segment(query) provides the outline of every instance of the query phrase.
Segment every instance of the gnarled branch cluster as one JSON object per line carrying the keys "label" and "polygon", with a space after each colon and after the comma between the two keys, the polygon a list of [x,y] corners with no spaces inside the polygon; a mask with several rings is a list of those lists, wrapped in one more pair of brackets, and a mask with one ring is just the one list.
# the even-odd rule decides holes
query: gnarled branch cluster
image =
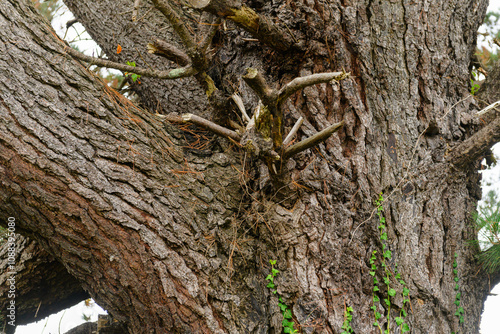
{"label": "gnarled branch cluster", "polygon": [[[189,28],[172,3],[164,0],[152,0],[153,4],[167,19],[183,45],[183,50],[163,40],[156,39],[147,45],[148,52],[165,57],[182,67],[161,71],[137,67],[113,62],[109,60],[87,56],[68,47],[65,51],[74,57],[94,65],[112,68],[144,76],[165,79],[177,79],[194,75],[205,89],[210,101],[214,107],[228,106],[228,98],[219,98],[220,94],[212,79],[206,72],[211,60],[207,50],[223,18],[231,20],[265,44],[281,51],[289,49],[292,45],[291,39],[281,32],[280,28],[270,20],[237,1],[231,0],[188,0],[189,6],[203,11],[204,20],[211,22],[203,32],[201,42],[197,43]],[[342,122],[334,124],[312,136],[296,144],[289,146],[293,137],[297,132],[304,119],[299,119],[288,135],[284,139],[283,112],[283,104],[292,94],[305,87],[334,80],[339,81],[347,78],[350,74],[343,72],[320,73],[297,78],[278,89],[271,88],[262,74],[256,69],[248,68],[243,78],[260,100],[251,118],[247,113],[242,100],[238,95],[230,96],[240,111],[247,127],[237,126],[238,130],[233,131],[193,114],[175,115],[158,115],[162,120],[173,122],[190,122],[235,141],[247,150],[265,161],[271,171],[277,175],[276,162],[290,157],[324,141],[342,126]],[[134,2],[132,20],[136,19],[142,1]]]}

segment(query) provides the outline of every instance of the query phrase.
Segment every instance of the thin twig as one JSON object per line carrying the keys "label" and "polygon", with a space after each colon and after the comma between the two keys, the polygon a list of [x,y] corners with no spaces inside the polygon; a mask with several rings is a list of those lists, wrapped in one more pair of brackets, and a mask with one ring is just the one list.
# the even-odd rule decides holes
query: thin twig
{"label": "thin twig", "polygon": [[96,65],[102,67],[112,68],[120,70],[123,72],[128,72],[137,74],[143,76],[148,77],[152,77],[162,79],[175,79],[192,76],[196,74],[198,70],[196,70],[190,66],[163,71],[158,71],[131,66],[125,64],[113,62],[105,59],[88,56],[76,50],[66,46],[65,51],[72,56],[79,59],[89,63],[92,65]]}
{"label": "thin twig", "polygon": [[286,147],[291,141],[293,137],[298,131],[304,120],[302,116],[297,120],[297,121],[287,136],[283,142],[283,147]]}

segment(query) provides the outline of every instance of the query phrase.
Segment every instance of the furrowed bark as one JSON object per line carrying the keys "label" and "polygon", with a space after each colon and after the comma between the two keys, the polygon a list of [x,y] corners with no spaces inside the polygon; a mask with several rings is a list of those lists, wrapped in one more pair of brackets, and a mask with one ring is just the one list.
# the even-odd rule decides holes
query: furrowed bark
{"label": "furrowed bark", "polygon": [[[282,316],[276,296],[266,287],[270,259],[277,260],[277,289],[304,333],[340,333],[346,305],[354,307],[352,326],[358,333],[374,332],[371,309],[373,285],[369,261],[372,251],[381,249],[376,219],[370,218],[380,191],[386,195],[385,211],[389,247],[400,272],[410,290],[411,306],[407,320],[413,333],[478,333],[481,304],[489,290],[488,276],[474,263],[476,251],[468,242],[476,237],[468,219],[480,195],[477,165],[457,170],[447,158],[448,150],[472,138],[482,125],[473,115],[479,109],[470,98],[447,112],[448,108],[468,96],[469,66],[475,45],[475,35],[488,1],[381,2],[375,1],[325,2],[290,1],[289,7],[277,2],[245,1],[252,11],[287,26],[308,52],[289,51],[282,53],[259,47],[229,21],[218,32],[210,52],[214,59],[209,73],[220,92],[230,96],[238,91],[248,109],[254,109],[259,100],[241,78],[243,68],[258,68],[268,81],[281,87],[295,78],[343,69],[353,77],[335,84],[322,83],[292,94],[283,105],[285,131],[302,115],[304,122],[296,136],[299,142],[331,124],[345,122],[323,145],[294,155],[284,166],[274,166],[277,174],[283,170],[283,192],[269,183],[269,172],[229,142],[215,139],[199,128],[167,124],[136,108],[95,81],[78,63],[51,53],[56,43],[23,1],[0,1],[0,125],[0,180],[3,189],[0,211],[18,218],[19,225],[60,261],[93,297],[119,319],[128,321],[130,332],[253,333],[282,332]],[[133,23],[121,13],[131,10],[132,1],[67,1],[113,62],[135,61],[143,68],[163,70],[173,65],[143,52],[153,37],[164,39],[180,48],[175,35],[167,38],[169,29],[163,16],[155,11]],[[194,113],[211,121],[214,112],[206,106],[206,93],[195,94],[190,79],[169,82],[170,87],[146,78],[137,93],[154,107],[180,114]],[[453,266],[457,254],[461,303],[466,311],[465,323],[459,324],[456,314]],[[183,13],[198,43],[204,39],[197,24],[198,16],[189,11]],[[391,318],[398,316],[401,300],[394,299]],[[141,11],[148,13],[151,1],[141,1]],[[376,308],[385,315],[389,310],[379,303]],[[116,44],[123,45],[123,52],[116,55]],[[227,119],[234,111],[224,110]]]}

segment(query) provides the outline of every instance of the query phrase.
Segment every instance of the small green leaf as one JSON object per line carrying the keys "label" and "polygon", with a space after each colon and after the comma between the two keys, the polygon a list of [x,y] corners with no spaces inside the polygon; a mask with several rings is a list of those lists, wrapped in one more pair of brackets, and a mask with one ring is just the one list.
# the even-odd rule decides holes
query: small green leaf
{"label": "small green leaf", "polygon": [[272,283],[268,283],[267,286],[268,288],[273,289],[275,288],[275,285]]}
{"label": "small green leaf", "polygon": [[388,240],[387,233],[382,233],[380,237],[381,240]]}
{"label": "small green leaf", "polygon": [[459,280],[458,276],[457,278],[456,276],[454,279],[455,282],[458,282]]}
{"label": "small green leaf", "polygon": [[292,319],[292,315],[290,309],[286,309],[286,310],[283,314],[284,318],[288,319]]}
{"label": "small green leaf", "polygon": [[276,260],[271,260],[269,261],[272,266],[276,264]]}
{"label": "small green leaf", "polygon": [[278,305],[283,313],[284,312],[285,312],[287,308],[287,305],[286,305],[282,303],[278,303]]}
{"label": "small green leaf", "polygon": [[404,322],[402,321],[404,321],[401,317],[397,317],[396,316],[395,321],[398,327],[399,326]]}
{"label": "small green leaf", "polygon": [[279,273],[279,270],[278,270],[274,268],[272,268],[272,275],[275,276]]}
{"label": "small green leaf", "polygon": [[461,296],[461,293],[460,292],[456,294],[456,300],[460,300]]}
{"label": "small green leaf", "polygon": [[376,320],[380,319],[382,316],[379,312],[375,312],[375,316]]}
{"label": "small green leaf", "polygon": [[369,308],[374,311],[376,310],[376,307],[374,305]]}
{"label": "small green leaf", "polygon": [[264,279],[268,280],[273,281],[273,278],[271,274],[270,274]]}
{"label": "small green leaf", "polygon": [[408,296],[410,291],[408,288],[404,287],[403,290],[403,296]]}
{"label": "small green leaf", "polygon": [[454,261],[453,264],[453,268],[456,268],[458,266],[456,261]]}
{"label": "small green leaf", "polygon": [[404,325],[403,323],[402,329],[402,333],[409,332],[410,330],[409,325],[405,323]]}
{"label": "small green leaf", "polygon": [[380,300],[380,298],[378,296],[374,295],[373,298],[374,303],[381,301]]}
{"label": "small green leaf", "polygon": [[403,317],[407,317],[407,312],[403,309],[402,308],[401,313]]}
{"label": "small green leaf", "polygon": [[455,286],[455,290],[459,290],[459,285],[458,282]]}
{"label": "small green leaf", "polygon": [[374,322],[373,325],[374,326],[378,327],[379,326],[378,322]]}
{"label": "small green leaf", "polygon": [[388,294],[389,296],[394,297],[396,293],[396,290],[395,290],[391,288],[390,290],[389,288]]}
{"label": "small green leaf", "polygon": [[368,273],[372,276],[376,275],[375,274],[375,271],[371,271]]}
{"label": "small green leaf", "polygon": [[383,300],[385,301],[385,302],[387,306],[390,306],[391,304],[390,300],[388,298]]}
{"label": "small green leaf", "polygon": [[380,291],[378,287],[376,286],[374,286],[373,291],[376,292]]}

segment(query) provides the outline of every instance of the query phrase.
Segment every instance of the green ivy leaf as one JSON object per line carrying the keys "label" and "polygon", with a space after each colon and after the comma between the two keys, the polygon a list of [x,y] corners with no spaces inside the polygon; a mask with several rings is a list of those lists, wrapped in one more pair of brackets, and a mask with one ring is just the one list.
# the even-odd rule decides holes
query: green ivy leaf
{"label": "green ivy leaf", "polygon": [[408,325],[409,324],[404,323],[406,324],[403,324],[402,329],[402,333],[409,332],[410,330],[410,329]]}
{"label": "green ivy leaf", "polygon": [[388,295],[392,297],[394,297],[396,293],[396,290],[395,290],[391,288],[390,288],[388,292]]}
{"label": "green ivy leaf", "polygon": [[271,260],[269,261],[272,266],[274,266],[276,264],[276,260]]}
{"label": "green ivy leaf", "polygon": [[395,321],[398,327],[399,326],[404,322],[402,321],[404,321],[401,317],[397,317],[396,316]]}
{"label": "green ivy leaf", "polygon": [[377,320],[381,318],[382,316],[379,312],[375,312],[375,319]]}
{"label": "green ivy leaf", "polygon": [[376,286],[374,286],[373,290],[374,292],[378,292],[379,290],[380,289]]}
{"label": "green ivy leaf", "polygon": [[275,276],[279,273],[279,270],[278,270],[274,268],[272,268],[272,275]]}
{"label": "green ivy leaf", "polygon": [[291,310],[290,309],[286,309],[286,310],[283,314],[284,318],[287,319],[292,319],[292,318]]}

